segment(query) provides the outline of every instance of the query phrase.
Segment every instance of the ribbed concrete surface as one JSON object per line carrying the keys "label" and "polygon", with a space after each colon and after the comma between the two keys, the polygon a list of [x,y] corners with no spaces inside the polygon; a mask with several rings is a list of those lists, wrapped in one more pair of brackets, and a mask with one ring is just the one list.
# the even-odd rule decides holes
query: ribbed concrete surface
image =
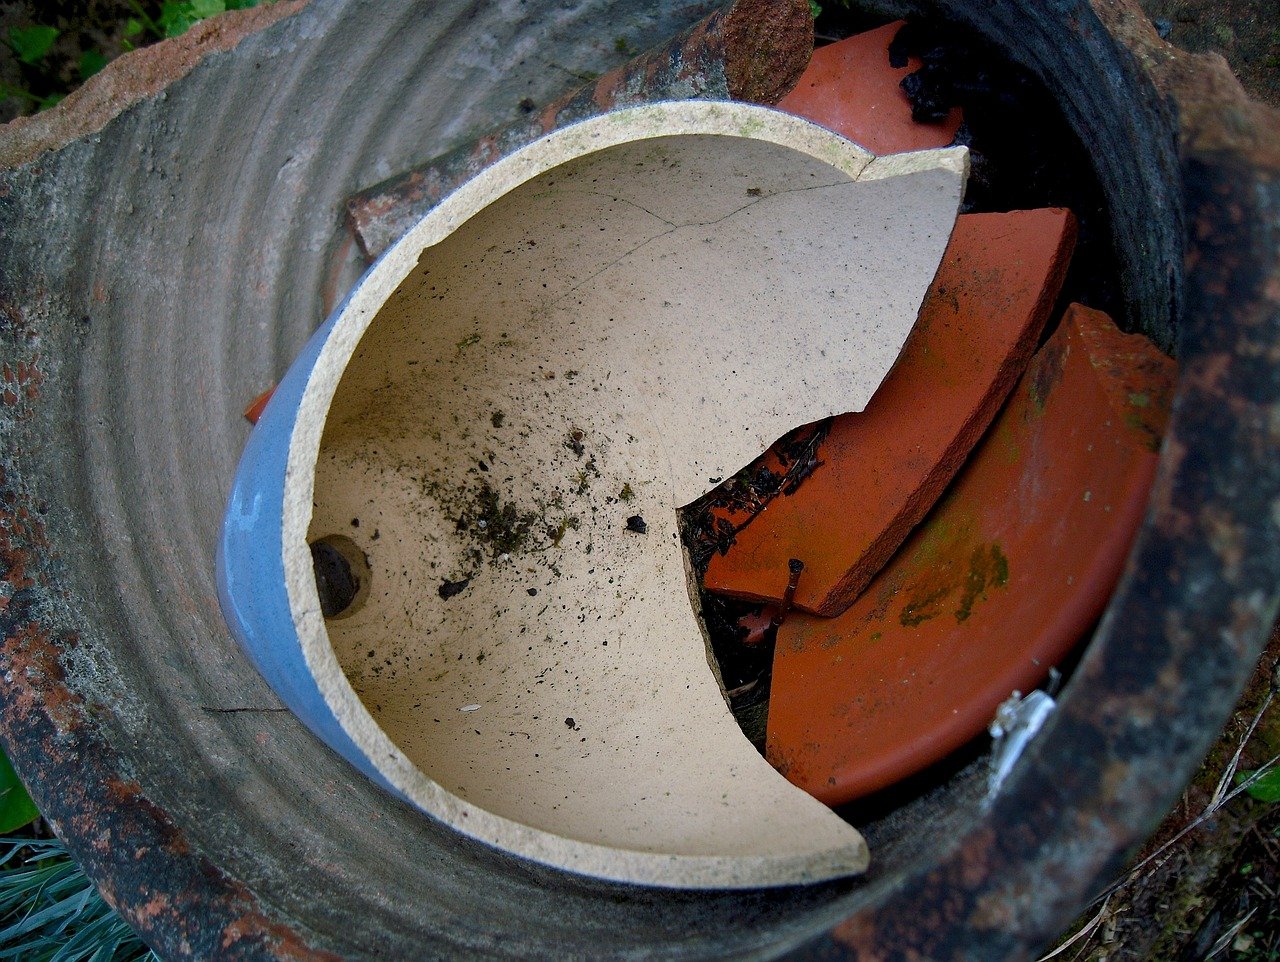
{"label": "ribbed concrete surface", "polygon": [[330,250],[348,194],[516,114],[522,97],[543,103],[622,59],[614,38],[642,50],[707,14],[710,3],[642,10],[623,2],[517,3],[317,3],[207,62],[155,99],[143,101],[96,135],[5,176],[9,194],[44,219],[15,222],[12,202],[5,212],[5,295],[40,328],[38,366],[47,378],[33,419],[17,427],[24,479],[50,503],[44,522],[61,555],[67,621],[81,633],[73,686],[103,703],[97,716],[150,798],[171,812],[187,840],[324,947],[352,956],[561,958],[584,953],[743,957],[799,935],[802,923],[783,923],[798,908],[830,902],[829,889],[770,896],[665,895],[595,884],[527,866],[464,840],[386,797],[315,740],[285,711],[226,711],[280,706],[230,639],[217,605],[213,581],[214,538],[248,426],[239,415],[246,401],[278,377],[322,317]]}
{"label": "ribbed concrete surface", "polygon": [[[596,884],[529,866],[465,841],[388,800],[283,713],[228,637],[213,594],[213,542],[246,428],[239,411],[279,374],[324,313],[326,292],[341,288],[339,213],[346,195],[515,116],[522,97],[542,103],[624,58],[614,41],[639,50],[696,21],[710,6],[617,0],[316,1],[198,68],[92,135],[0,176],[0,341],[7,363],[36,366],[1,412],[6,565],[11,580],[9,664],[26,657],[5,709],[8,736],[42,734],[17,746],[38,798],[66,814],[62,829],[126,911],[171,957],[308,957],[308,946],[355,958],[766,958],[807,941],[814,956],[891,943],[937,958],[1026,957],[1071,918],[1097,878],[1149,829],[1226,715],[1273,613],[1279,557],[1267,507],[1280,486],[1264,427],[1276,390],[1256,351],[1275,340],[1263,267],[1245,257],[1236,276],[1215,266],[1222,196],[1232,196],[1256,231],[1228,233],[1225,250],[1275,249],[1275,192],[1248,194],[1255,163],[1277,168],[1273,123],[1238,110],[1229,83],[1201,95],[1190,78],[1203,68],[1154,49],[1122,0],[1077,5],[981,0],[947,5],[1044,77],[1073,125],[1094,145],[1116,220],[1117,250],[1137,324],[1169,344],[1181,295],[1182,197],[1172,111],[1093,15],[1104,14],[1187,109],[1200,105],[1201,141],[1184,141],[1186,190],[1205,229],[1183,339],[1184,361],[1207,373],[1171,430],[1197,458],[1165,465],[1160,529],[1144,533],[1141,576],[1126,581],[1057,731],[975,832],[976,811],[932,798],[873,831],[874,869],[862,886],[732,895],[657,892]],[[1240,371],[1238,420],[1208,374]],[[1210,528],[1239,553],[1209,554]],[[59,650],[27,645],[31,632],[58,642]],[[885,1],[895,14],[935,4]],[[1243,128],[1223,133],[1223,102]],[[826,930],[861,909],[859,920],[831,935]]]}

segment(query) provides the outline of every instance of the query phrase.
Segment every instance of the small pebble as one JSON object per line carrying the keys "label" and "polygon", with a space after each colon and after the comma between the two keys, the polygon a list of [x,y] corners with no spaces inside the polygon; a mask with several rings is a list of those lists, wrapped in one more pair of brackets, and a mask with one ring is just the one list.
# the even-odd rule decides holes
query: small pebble
{"label": "small pebble", "polygon": [[637,514],[629,517],[626,523],[627,530],[640,534],[645,534],[647,531],[647,525],[642,516]]}

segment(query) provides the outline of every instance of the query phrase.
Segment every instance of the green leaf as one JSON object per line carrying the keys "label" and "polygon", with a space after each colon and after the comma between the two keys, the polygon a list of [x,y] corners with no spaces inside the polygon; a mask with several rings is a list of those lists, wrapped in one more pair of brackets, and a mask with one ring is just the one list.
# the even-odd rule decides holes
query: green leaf
{"label": "green leaf", "polygon": [[809,6],[812,18],[816,20],[821,15],[822,11],[822,6],[815,1],[817,0],[809,0]]}
{"label": "green leaf", "polygon": [[82,80],[86,80],[104,68],[109,60],[100,50],[92,49],[82,52],[79,63],[79,72]]}
{"label": "green leaf", "polygon": [[141,33],[144,29],[144,24],[139,20],[135,18],[127,18],[122,32],[124,37],[132,37]]}
{"label": "green leaf", "polygon": [[167,22],[165,26],[165,38],[173,38],[179,36],[186,32],[197,20],[185,14],[180,14]]}
{"label": "green leaf", "polygon": [[54,93],[40,99],[37,110],[41,111],[52,108],[64,99],[65,95],[60,93]]}
{"label": "green leaf", "polygon": [[20,61],[26,64],[33,65],[45,56],[55,43],[60,33],[56,27],[33,25],[25,28],[12,28],[9,33],[9,42]]}
{"label": "green leaf", "polygon": [[193,14],[200,19],[208,18],[224,12],[227,9],[225,0],[191,0],[191,6]]}
{"label": "green leaf", "polygon": [[162,3],[160,13],[156,20],[157,25],[166,38],[178,37],[198,20],[194,15],[191,3],[178,0],[166,0]]}
{"label": "green leaf", "polygon": [[[1247,794],[1260,801],[1271,803],[1280,802],[1280,767],[1274,767],[1267,771],[1246,789]],[[1253,776],[1256,772],[1246,771],[1237,774],[1237,783],[1241,783]]]}
{"label": "green leaf", "polygon": [[33,821],[38,817],[39,813],[13,768],[5,755],[0,752],[0,833],[8,833]]}
{"label": "green leaf", "polygon": [[18,98],[30,102],[36,102],[38,99],[27,90],[7,83],[0,82],[0,99],[9,98]]}

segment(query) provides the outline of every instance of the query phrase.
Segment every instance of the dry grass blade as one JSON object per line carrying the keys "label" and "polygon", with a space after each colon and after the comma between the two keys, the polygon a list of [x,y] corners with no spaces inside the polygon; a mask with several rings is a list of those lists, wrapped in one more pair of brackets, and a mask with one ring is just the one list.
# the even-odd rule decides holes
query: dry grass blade
{"label": "dry grass blade", "polygon": [[1279,753],[1256,770],[1230,792],[1215,803],[1211,801],[1204,811],[1195,819],[1184,827],[1163,845],[1134,866],[1130,871],[1113,883],[1099,895],[1098,899],[1106,898],[1127,884],[1140,874],[1144,868],[1154,861],[1211,817],[1223,806],[1244,792],[1261,778],[1272,770],[1280,760]]}
{"label": "dry grass blade", "polygon": [[[1218,780],[1214,790],[1203,810],[1157,849],[1147,855],[1097,895],[1091,906],[1101,905],[1097,913],[1051,952],[1036,961],[1045,962],[1060,956],[1074,945],[1087,942],[1110,916],[1112,898],[1119,891],[1142,876],[1145,870],[1154,864],[1158,867],[1169,852],[1188,835],[1202,825],[1238,796],[1246,792],[1262,778],[1274,770],[1280,762],[1280,754],[1275,755],[1232,787],[1238,776],[1239,766],[1245,750],[1280,691],[1280,662],[1273,667],[1269,689],[1238,742],[1231,758]],[[1206,959],[1220,954],[1244,928],[1256,912],[1256,908],[1251,910],[1228,930],[1215,944]]]}
{"label": "dry grass blade", "polygon": [[1208,806],[1210,810],[1215,810],[1222,804],[1228,788],[1234,779],[1244,748],[1248,744],[1261,720],[1270,706],[1275,696],[1276,688],[1274,683],[1240,741],[1232,758],[1217,784]]}
{"label": "dry grass blade", "polygon": [[1096,914],[1072,936],[1061,944],[1051,952],[1041,957],[1037,962],[1046,962],[1060,955],[1077,943],[1088,939],[1104,922],[1109,912],[1110,906],[1110,897],[1108,896]]}
{"label": "dry grass blade", "polygon": [[1224,933],[1214,945],[1206,956],[1206,960],[1212,959],[1228,947],[1239,933],[1255,914],[1257,910],[1256,905]]}

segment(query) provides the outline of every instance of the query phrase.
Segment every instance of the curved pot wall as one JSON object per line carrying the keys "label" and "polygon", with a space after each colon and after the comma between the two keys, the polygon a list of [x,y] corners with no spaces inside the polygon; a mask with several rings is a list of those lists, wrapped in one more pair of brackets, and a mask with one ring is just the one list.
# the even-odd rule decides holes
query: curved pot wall
{"label": "curved pot wall", "polygon": [[[1249,104],[1218,62],[1182,56],[1160,42],[1127,0],[1058,4],[978,0],[915,7],[971,24],[1041,76],[1094,154],[1109,199],[1134,322],[1176,346],[1184,375],[1148,523],[1090,653],[1052,720],[989,811],[967,801],[963,787],[879,827],[883,857],[863,880],[767,892],[689,894],[590,881],[494,852],[386,797],[296,723],[239,653],[217,610],[212,546],[246,431],[239,409],[278,377],[325,314],[325,292],[341,286],[340,209],[350,193],[515,116],[524,97],[543,103],[618,59],[614,39],[641,50],[695,21],[707,8],[609,2],[421,5],[317,0],[226,49],[60,149],[18,160],[0,176],[0,333],[12,377],[3,404],[4,734],[35,796],[115,903],[167,957],[629,957],[1027,957],[1059,930],[1171,802],[1230,709],[1274,615],[1280,560],[1274,507],[1277,497],[1277,268],[1280,152],[1275,115]],[[105,72],[99,92],[129,76],[127,62]]]}

